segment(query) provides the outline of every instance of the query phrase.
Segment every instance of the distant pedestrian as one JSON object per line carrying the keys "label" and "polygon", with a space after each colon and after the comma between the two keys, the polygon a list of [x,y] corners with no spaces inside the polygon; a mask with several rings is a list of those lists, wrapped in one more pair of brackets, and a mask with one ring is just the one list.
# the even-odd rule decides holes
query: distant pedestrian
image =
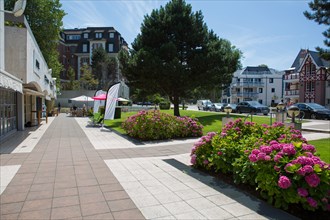
{"label": "distant pedestrian", "polygon": [[59,114],[61,109],[61,105],[59,101],[58,106],[58,114]]}

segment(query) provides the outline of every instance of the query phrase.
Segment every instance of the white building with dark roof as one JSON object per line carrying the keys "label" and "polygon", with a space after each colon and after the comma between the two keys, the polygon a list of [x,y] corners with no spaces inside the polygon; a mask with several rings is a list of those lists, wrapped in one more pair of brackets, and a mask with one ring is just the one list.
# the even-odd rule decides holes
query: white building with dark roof
{"label": "white building with dark roof", "polygon": [[232,81],[228,89],[225,90],[222,97],[222,101],[228,103],[238,103],[244,101],[257,101],[262,104],[269,106],[273,103],[279,103],[283,95],[283,76],[284,72],[277,71],[273,69],[269,68],[265,66],[248,66],[244,68],[239,70],[234,73]]}

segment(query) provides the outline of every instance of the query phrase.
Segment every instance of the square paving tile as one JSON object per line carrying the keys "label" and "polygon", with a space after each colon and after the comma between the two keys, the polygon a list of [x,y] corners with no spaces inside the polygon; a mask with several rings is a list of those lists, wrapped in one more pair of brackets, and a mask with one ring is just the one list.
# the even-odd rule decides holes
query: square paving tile
{"label": "square paving tile", "polygon": [[25,200],[27,196],[28,192],[18,193],[13,193],[15,192],[8,193],[5,191],[6,192],[1,195],[0,194],[0,198],[1,204],[8,203],[12,203],[25,201]]}
{"label": "square paving tile", "polygon": [[90,220],[110,220],[114,219],[113,215],[110,213],[102,213],[104,214],[99,214],[87,216],[84,216],[83,219]]}
{"label": "square paving tile", "polygon": [[49,209],[51,208],[52,200],[50,199],[43,199],[41,200],[33,200],[27,201],[25,202],[21,211],[24,212],[40,210]]}
{"label": "square paving tile", "polygon": [[163,205],[172,215],[176,215],[186,213],[196,211],[190,205],[183,201],[179,201],[179,202],[170,203],[166,204],[163,204]]}
{"label": "square paving tile", "polygon": [[92,215],[106,213],[110,213],[110,210],[106,202],[94,202],[96,203],[81,204],[81,208],[82,214],[83,216],[87,216]]}
{"label": "square paving tile", "polygon": [[36,200],[45,199],[52,198],[53,196],[53,190],[49,190],[47,191],[30,191],[27,196],[26,200]]}
{"label": "square paving tile", "polygon": [[77,217],[81,217],[81,210],[79,205],[74,205],[76,206],[71,206],[55,208],[52,209],[51,216],[52,219],[65,219]]}
{"label": "square paving tile", "polygon": [[128,220],[128,219],[141,220],[145,219],[145,218],[141,213],[139,209],[130,209],[132,210],[127,210],[115,212],[112,212],[113,215],[115,219]]}
{"label": "square paving tile", "polygon": [[230,214],[230,213],[219,207],[213,207],[215,208],[201,210],[200,213],[204,215],[207,219],[229,219],[234,217],[234,216]]}
{"label": "square paving tile", "polygon": [[105,202],[105,199],[102,193],[100,192],[98,193],[84,194],[79,196],[80,198],[80,203],[83,204],[90,203],[101,202]]}
{"label": "square paving tile", "polygon": [[[162,217],[169,216],[171,215],[169,211],[163,206],[161,205],[156,205],[158,206],[153,206],[145,207],[140,209],[145,218],[148,219],[160,218]],[[114,216],[116,217],[115,213]]]}
{"label": "square paving tile", "polygon": [[16,203],[12,203],[4,204],[0,204],[1,206],[1,215],[11,214],[15,213],[19,213],[21,210],[23,206],[24,202],[20,202]]}
{"label": "square paving tile", "polygon": [[134,203],[133,203],[131,199],[121,199],[123,200],[118,200],[108,201],[108,203],[109,207],[112,212],[126,210],[131,209],[135,209],[136,207]]}
{"label": "square paving tile", "polygon": [[98,186],[81,186],[83,187],[78,187],[79,196],[80,195],[81,195],[93,193],[102,193],[101,188]]}
{"label": "square paving tile", "polygon": [[216,205],[207,199],[203,197],[201,198],[197,198],[189,200],[186,200],[187,203],[195,209],[198,210],[209,209],[215,207]]}
{"label": "square paving tile", "polygon": [[81,204],[79,202],[79,197],[77,196],[64,196],[66,197],[62,197],[54,198],[53,201],[52,207],[54,208],[61,207],[77,205]]}
{"label": "square paving tile", "polygon": [[34,219],[38,219],[43,220],[48,219],[50,218],[51,210],[52,209],[47,209],[45,210],[39,210],[33,211],[21,212],[19,216],[19,219],[25,219],[29,220]]}
{"label": "square paving tile", "polygon": [[239,203],[236,202],[231,204],[223,205],[220,207],[227,211],[233,215],[237,217],[240,216],[256,213],[254,211],[244,206]]}
{"label": "square paving tile", "polygon": [[71,188],[62,188],[54,189],[54,197],[58,197],[69,196],[78,195],[78,189],[75,187]]}
{"label": "square paving tile", "polygon": [[153,196],[151,195],[149,196],[142,196],[144,197],[139,196],[135,197],[131,197],[131,198],[137,207],[139,208],[151,206],[160,205],[159,201]]}
{"label": "square paving tile", "polygon": [[106,192],[104,193],[105,199],[108,201],[117,200],[126,199],[130,198],[127,193],[123,190],[119,191]]}
{"label": "square paving tile", "polygon": [[[200,212],[194,211],[192,212],[191,212],[175,215],[174,219],[187,219],[185,220],[192,219],[206,219],[206,217],[199,213]],[[220,216],[219,218],[221,218]],[[167,217],[166,219],[168,219]]]}
{"label": "square paving tile", "polygon": [[52,191],[54,187],[54,183],[45,183],[43,184],[33,184],[30,189],[30,191],[45,191],[49,190]]}

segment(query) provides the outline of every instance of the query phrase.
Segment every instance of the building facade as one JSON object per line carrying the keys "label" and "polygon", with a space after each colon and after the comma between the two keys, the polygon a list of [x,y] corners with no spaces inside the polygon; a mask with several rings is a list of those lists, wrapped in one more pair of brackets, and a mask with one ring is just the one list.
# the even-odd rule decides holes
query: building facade
{"label": "building facade", "polygon": [[283,72],[277,71],[264,66],[259,66],[255,67],[249,66],[242,69],[238,70],[234,73],[232,81],[230,85],[223,93],[222,102],[229,103],[238,103],[244,101],[257,101],[262,104],[269,106],[276,103],[280,102],[283,95]]}
{"label": "building facade", "polygon": [[[44,104],[47,106],[56,99],[56,88],[55,79],[52,78],[51,71],[47,65],[35,39],[27,21],[24,16],[16,17],[10,14],[6,14],[0,22],[3,28],[0,30],[3,41],[0,56],[3,60],[1,61],[0,90],[0,143],[17,130],[24,130],[26,126],[30,126],[37,125],[38,112],[42,111],[42,107]],[[3,21],[9,21],[7,25],[5,27]]]}
{"label": "building facade", "polygon": [[284,97],[286,102],[290,102],[294,103],[299,102],[305,102],[307,103],[314,102],[327,107],[330,108],[330,74],[329,72],[330,62],[325,60],[320,57],[318,53],[314,51],[306,50],[302,49],[299,52],[295,60],[290,69],[285,71],[285,95]]}
{"label": "building facade", "polygon": [[[72,67],[75,72],[75,79],[78,80],[82,77],[81,67],[87,64],[90,65],[92,56],[93,50],[100,47],[103,47],[110,57],[117,57],[118,53],[122,47],[127,48],[127,44],[121,34],[112,27],[86,27],[88,28],[76,29],[64,29],[61,34],[61,40],[58,48],[60,55],[60,61],[64,67],[64,71],[62,72],[60,77],[63,82],[70,80],[68,74],[69,67]],[[117,67],[118,73],[117,80],[121,80],[119,69]]]}

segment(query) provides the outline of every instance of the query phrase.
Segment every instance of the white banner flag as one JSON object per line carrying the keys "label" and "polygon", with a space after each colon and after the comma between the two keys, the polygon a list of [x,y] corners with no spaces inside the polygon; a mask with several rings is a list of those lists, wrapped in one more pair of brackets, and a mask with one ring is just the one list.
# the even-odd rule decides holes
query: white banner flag
{"label": "white banner flag", "polygon": [[120,85],[120,83],[114,85],[108,90],[106,102],[105,114],[104,119],[109,119],[113,120],[114,118],[115,110],[118,97]]}
{"label": "white banner flag", "polygon": [[[105,100],[94,100],[94,104],[93,111],[94,115],[96,112],[97,114],[100,106],[104,106],[105,104]],[[100,95],[102,94],[106,94],[106,91],[100,90],[99,90],[95,93],[95,97]]]}

